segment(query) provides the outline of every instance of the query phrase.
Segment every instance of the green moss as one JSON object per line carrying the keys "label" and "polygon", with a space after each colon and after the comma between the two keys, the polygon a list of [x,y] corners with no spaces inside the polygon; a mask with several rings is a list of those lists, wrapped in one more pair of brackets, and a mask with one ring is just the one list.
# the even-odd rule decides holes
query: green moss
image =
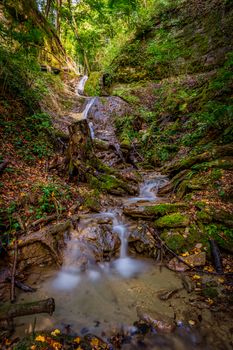
{"label": "green moss", "polygon": [[212,215],[208,212],[203,210],[199,212],[198,211],[196,215],[198,222],[199,220],[202,221],[204,223],[210,223],[212,220]]}
{"label": "green moss", "polygon": [[183,251],[186,242],[184,237],[179,233],[175,233],[164,231],[161,235],[162,241],[163,239],[165,243],[170,249],[179,254],[179,253]]}
{"label": "green moss", "polygon": [[136,86],[126,85],[126,84],[124,85],[120,85],[115,87],[112,92],[112,95],[115,95],[120,97],[126,101],[131,104],[136,104],[141,101],[139,99],[138,97],[134,95],[134,93]]}
{"label": "green moss", "polygon": [[102,192],[107,192],[118,195],[122,195],[126,193],[133,193],[127,183],[122,180],[119,179],[113,175],[105,174],[101,174],[97,177],[93,176],[89,176],[89,182],[93,188],[98,190]]}
{"label": "green moss", "polygon": [[102,73],[100,72],[92,72],[89,77],[85,85],[85,87],[84,92],[89,96],[99,96],[101,93],[101,83]]}
{"label": "green moss", "polygon": [[179,210],[184,210],[188,208],[189,207],[185,204],[183,203],[177,203],[173,204],[167,203],[163,203],[165,204],[159,204],[154,206],[150,206],[146,208],[146,213],[150,214],[154,214],[156,218],[156,216],[163,216],[167,214],[176,212]]}
{"label": "green moss", "polygon": [[161,228],[166,228],[166,227],[170,228],[183,227],[187,227],[189,224],[190,220],[188,215],[179,213],[174,213],[172,214],[166,215],[162,217],[155,221],[155,226]]}
{"label": "green moss", "polygon": [[204,226],[204,230],[206,235],[208,239],[210,238],[215,240],[219,245],[220,247],[233,251],[233,228],[230,228],[225,226],[221,224],[212,224],[214,223],[207,225]]}
{"label": "green moss", "polygon": [[211,298],[212,299],[218,297],[218,292],[216,288],[211,287],[207,287],[202,290],[202,295],[207,298]]}
{"label": "green moss", "polygon": [[87,194],[84,201],[84,205],[85,207],[94,211],[99,211],[100,209],[100,199],[99,195],[100,195],[99,191],[95,189],[95,190],[89,192],[88,195]]}

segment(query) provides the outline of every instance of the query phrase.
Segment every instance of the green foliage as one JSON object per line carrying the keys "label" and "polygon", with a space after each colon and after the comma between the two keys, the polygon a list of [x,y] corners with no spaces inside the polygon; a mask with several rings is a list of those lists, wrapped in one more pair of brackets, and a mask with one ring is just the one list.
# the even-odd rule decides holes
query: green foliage
{"label": "green foliage", "polygon": [[115,119],[115,124],[116,132],[119,138],[122,147],[130,148],[132,140],[137,137],[138,134],[136,124],[136,117],[132,116],[126,116],[124,117],[120,117]]}
{"label": "green foliage", "polygon": [[89,96],[100,96],[101,94],[101,85],[102,73],[100,72],[92,72],[89,77],[85,85],[85,93]]}
{"label": "green foliage", "polygon": [[216,240],[216,241],[220,246],[224,248],[228,248],[232,249],[233,245],[233,229],[220,224],[215,224],[211,223],[211,224],[205,226],[205,231],[209,238]]}
{"label": "green foliage", "polygon": [[37,157],[41,158],[50,156],[53,150],[53,146],[51,143],[50,136],[53,132],[52,124],[50,116],[46,113],[35,113],[35,114],[26,116],[23,118],[19,119],[17,114],[15,115],[7,116],[1,121],[1,125],[3,128],[3,134],[6,139],[10,137],[16,149],[21,156],[27,161],[33,161]]}
{"label": "green foliage", "polygon": [[123,85],[119,85],[121,86],[116,86],[112,92],[112,95],[115,95],[120,97],[129,103],[135,105],[133,104],[137,104],[140,102],[139,98],[132,93],[132,87],[130,84],[129,86]]}

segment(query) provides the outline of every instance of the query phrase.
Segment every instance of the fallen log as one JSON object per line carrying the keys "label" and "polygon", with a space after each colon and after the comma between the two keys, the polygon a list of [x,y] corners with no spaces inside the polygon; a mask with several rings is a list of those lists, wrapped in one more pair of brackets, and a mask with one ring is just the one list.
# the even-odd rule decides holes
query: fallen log
{"label": "fallen log", "polygon": [[47,313],[51,316],[55,310],[55,302],[53,298],[49,298],[47,299],[33,302],[20,304],[15,304],[13,305],[9,303],[7,303],[0,307],[0,321],[4,321],[7,320],[12,321],[14,318],[24,316],[37,314],[42,313]]}

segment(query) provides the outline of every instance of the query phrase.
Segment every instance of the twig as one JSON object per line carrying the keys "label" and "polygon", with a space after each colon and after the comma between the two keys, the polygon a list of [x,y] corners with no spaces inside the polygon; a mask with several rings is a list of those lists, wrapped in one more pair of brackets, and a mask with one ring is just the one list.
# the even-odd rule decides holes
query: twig
{"label": "twig", "polygon": [[15,301],[15,279],[16,269],[18,253],[18,244],[17,237],[14,243],[14,258],[12,270],[11,277],[11,303],[14,303]]}

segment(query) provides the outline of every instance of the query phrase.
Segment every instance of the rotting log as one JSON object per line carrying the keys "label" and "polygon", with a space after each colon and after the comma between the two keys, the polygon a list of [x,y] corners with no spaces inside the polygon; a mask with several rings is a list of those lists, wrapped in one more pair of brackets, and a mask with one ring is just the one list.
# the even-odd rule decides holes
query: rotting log
{"label": "rotting log", "polygon": [[86,119],[83,119],[76,122],[69,126],[69,133],[70,135],[66,158],[66,163],[68,167],[68,171],[70,176],[77,176],[78,180],[82,182],[87,182],[87,173],[91,172],[91,168],[88,164],[88,160],[93,160],[95,157],[93,149],[93,145],[92,141],[89,127],[88,123]]}
{"label": "rotting log", "polygon": [[6,329],[10,332],[13,331],[14,326],[13,323],[13,319],[17,317],[25,316],[43,313],[48,313],[46,314],[52,315],[55,310],[55,302],[53,298],[49,298],[47,299],[28,303],[18,304],[13,304],[7,303],[0,307],[0,329]]}

